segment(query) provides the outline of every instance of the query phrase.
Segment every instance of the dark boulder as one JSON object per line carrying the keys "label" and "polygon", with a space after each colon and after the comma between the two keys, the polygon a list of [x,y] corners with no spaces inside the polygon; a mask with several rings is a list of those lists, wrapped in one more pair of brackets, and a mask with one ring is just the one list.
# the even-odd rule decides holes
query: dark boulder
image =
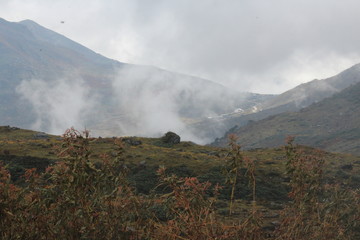
{"label": "dark boulder", "polygon": [[176,144],[180,143],[180,136],[173,132],[168,132],[161,138],[164,143],[172,144]]}

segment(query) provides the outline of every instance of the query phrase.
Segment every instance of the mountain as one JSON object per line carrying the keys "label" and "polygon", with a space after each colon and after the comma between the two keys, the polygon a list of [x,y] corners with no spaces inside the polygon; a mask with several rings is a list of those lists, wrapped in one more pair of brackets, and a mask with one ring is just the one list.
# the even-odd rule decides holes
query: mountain
{"label": "mountain", "polygon": [[353,84],[360,82],[360,64],[357,64],[335,76],[322,80],[314,80],[300,85],[281,94],[268,99],[248,109],[244,109],[244,111],[234,112],[216,117],[217,118],[206,119],[195,123],[191,126],[198,135],[202,135],[207,138],[212,138],[214,139],[221,136],[231,128],[244,126],[252,121],[257,121],[267,117],[286,112],[295,112],[314,103],[318,102],[327,97],[329,97]]}
{"label": "mountain", "polygon": [[234,91],[214,82],[199,78],[171,72],[154,67],[122,63],[105,57],[57,33],[45,28],[30,20],[18,22],[10,22],[0,19],[0,125],[12,125],[60,134],[65,128],[75,125],[79,128],[87,127],[93,130],[94,134],[104,135],[130,135],[141,134],[147,136],[160,134],[168,130],[178,131],[188,136],[195,135],[187,129],[187,123],[212,115],[217,115],[232,111],[238,108],[249,108],[273,96]]}
{"label": "mountain", "polygon": [[[336,94],[319,102],[313,104],[296,112],[278,114],[256,122],[252,122],[243,127],[232,129],[229,133],[236,134],[239,138],[239,142],[245,149],[271,147],[283,145],[285,138],[289,135],[295,136],[296,142],[306,145],[321,148],[329,151],[350,153],[360,155],[360,83],[356,83]],[[213,145],[221,146],[225,146],[227,141],[226,136],[216,140]]]}
{"label": "mountain", "polygon": [[4,124],[11,124],[21,126],[29,126],[35,121],[37,117],[35,112],[30,110],[34,107],[30,101],[22,99],[16,88],[25,80],[40,79],[44,79],[48,82],[54,82],[55,80],[63,77],[71,72],[85,78],[87,84],[100,89],[104,89],[108,91],[110,88],[110,77],[114,72],[114,68],[122,65],[122,63],[108,59],[74,42],[39,25],[32,21],[27,20],[17,23],[8,22],[0,18],[0,82],[1,86],[0,93],[1,106],[0,113],[0,122]]}
{"label": "mountain", "polygon": [[258,109],[270,109],[275,108],[281,106],[285,107],[286,105],[289,110],[293,109],[300,109],[310,105],[334,94],[348,87],[353,84],[360,82],[360,64],[357,64],[335,76],[322,80],[318,80],[316,79],[307,83],[302,84],[290,90],[285,92],[266,102],[258,105]]}

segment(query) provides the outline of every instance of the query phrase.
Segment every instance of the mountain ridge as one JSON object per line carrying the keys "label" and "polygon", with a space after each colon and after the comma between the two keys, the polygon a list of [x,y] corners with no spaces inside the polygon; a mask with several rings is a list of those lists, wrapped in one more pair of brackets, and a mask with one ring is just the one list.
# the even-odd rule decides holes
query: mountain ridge
{"label": "mountain ridge", "polygon": [[95,60],[98,63],[109,64],[107,63],[118,64],[124,64],[124,63],[105,57],[98,53],[62,35],[44,27],[31,20],[27,19],[19,22],[19,24],[26,26],[28,28],[35,38],[39,39],[39,40],[61,46],[72,50],[82,54],[91,60]]}
{"label": "mountain ridge", "polygon": [[245,126],[252,121],[257,121],[273,115],[279,114],[285,112],[295,112],[314,103],[318,102],[337,93],[353,84],[360,82],[360,64],[356,64],[334,76],[321,80],[316,79],[306,83],[301,84],[281,94],[275,96],[267,101],[264,101],[258,104],[252,109],[248,109],[243,112],[229,114],[222,118],[208,119],[195,123],[192,126],[199,135],[204,135],[209,138],[220,138],[230,129],[236,126],[237,128]]}
{"label": "mountain ridge", "polygon": [[[283,113],[271,116],[239,128],[232,129],[228,134],[235,134],[239,137],[239,141],[245,149],[253,148],[274,147],[284,144],[284,139],[289,135],[295,136],[297,143],[315,147],[321,148],[327,151],[352,153],[360,155],[360,83],[356,83],[330,97],[326,98],[303,109],[297,112]],[[226,135],[213,143],[214,146],[226,146]]]}

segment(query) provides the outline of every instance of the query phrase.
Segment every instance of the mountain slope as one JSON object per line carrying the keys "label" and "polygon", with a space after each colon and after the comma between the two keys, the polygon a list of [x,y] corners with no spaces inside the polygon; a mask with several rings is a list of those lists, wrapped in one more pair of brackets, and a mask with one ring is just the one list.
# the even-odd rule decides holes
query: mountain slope
{"label": "mountain slope", "polygon": [[353,84],[360,82],[360,64],[356,64],[350,68],[343,71],[335,76],[322,80],[314,80],[300,85],[281,94],[268,99],[267,101],[263,101],[250,109],[246,109],[242,112],[227,114],[227,115],[212,119],[206,119],[192,125],[193,131],[198,132],[198,135],[203,135],[209,138],[216,138],[224,135],[224,133],[235,126],[240,127],[245,126],[250,121],[255,121],[263,119],[267,117],[285,112],[295,112],[314,103],[318,102],[327,97],[329,97]]}
{"label": "mountain slope", "polygon": [[96,53],[89,49],[59,34],[45,28],[41,26],[35,22],[30,20],[25,20],[18,23],[27,28],[33,35],[36,39],[42,42],[46,42],[50,44],[71,50],[80,54],[85,58],[93,62],[101,64],[120,64],[120,62],[109,59],[97,53]]}
{"label": "mountain slope", "polygon": [[80,128],[87,127],[93,129],[96,134],[126,135],[133,135],[138,133],[140,127],[144,129],[144,135],[150,136],[170,130],[192,134],[186,128],[186,122],[213,114],[221,114],[241,107],[245,108],[250,107],[268,98],[258,94],[237,92],[210,81],[167,71],[153,67],[127,64],[106,58],[79,44],[32,21],[28,20],[16,23],[0,19],[0,103],[0,124],[7,125],[13,125],[45,131],[52,133],[61,133],[68,127],[74,125]]}
{"label": "mountain slope", "polygon": [[299,109],[307,106],[313,103],[321,100],[332,95],[333,94],[342,90],[353,84],[360,82],[360,64],[357,64],[335,76],[322,80],[318,80],[316,79],[307,83],[302,84],[294,88],[279,95],[267,102],[259,105],[259,109],[268,109],[281,106],[288,105],[292,108]]}
{"label": "mountain slope", "polygon": [[[98,56],[90,50],[87,49],[88,55],[84,54],[84,48],[72,41],[59,34],[50,31],[30,21],[25,21],[18,23],[13,23],[0,19],[0,82],[1,86],[0,93],[0,100],[2,104],[0,111],[0,122],[4,124],[12,124],[20,126],[30,126],[37,118],[35,111],[31,111],[34,106],[26,99],[21,99],[21,95],[16,90],[23,80],[42,79],[49,83],[53,83],[58,79],[68,75],[76,75],[85,79],[86,83],[108,91],[111,89],[111,83],[109,75],[113,74],[114,65],[121,65],[120,63],[106,58]],[[97,64],[96,62],[101,60],[108,63],[101,65]],[[76,47],[66,49],[65,45],[71,45]],[[56,44],[59,42],[63,44]]]}
{"label": "mountain slope", "polygon": [[[239,137],[239,141],[244,148],[272,147],[282,145],[286,136],[291,135],[295,136],[298,143],[321,148],[330,151],[360,154],[360,82],[334,95],[297,112],[278,114],[256,122],[253,122],[243,127],[234,129],[230,132],[235,134]],[[227,139],[224,137],[215,141],[214,145],[225,146]]]}

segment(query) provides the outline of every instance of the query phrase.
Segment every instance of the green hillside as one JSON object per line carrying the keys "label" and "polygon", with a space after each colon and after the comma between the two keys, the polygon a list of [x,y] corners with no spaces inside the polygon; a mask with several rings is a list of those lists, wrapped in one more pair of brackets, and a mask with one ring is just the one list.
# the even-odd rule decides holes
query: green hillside
{"label": "green hillside", "polygon": [[[161,138],[153,138],[125,137],[122,140],[124,145],[123,156],[127,165],[136,172],[140,170],[138,178],[151,176],[154,182],[155,170],[161,166],[169,168],[181,175],[192,176],[197,176],[204,180],[208,180],[214,183],[224,184],[225,179],[222,173],[222,168],[225,163],[225,157],[228,153],[228,148],[222,148],[210,146],[204,146],[189,142],[181,142],[177,144],[164,143]],[[16,176],[20,176],[26,168],[38,168],[42,170],[59,160],[58,153],[58,149],[62,142],[62,138],[59,136],[48,135],[48,134],[6,126],[0,127],[0,160],[5,161],[16,174]],[[285,188],[284,182],[285,162],[285,153],[282,147],[277,148],[259,149],[245,151],[244,155],[255,161],[256,167],[258,174],[259,187],[266,191],[269,195],[259,192],[264,199],[280,199],[286,196],[284,194],[280,196],[275,196],[281,188],[277,188],[271,189],[269,179],[273,179],[276,183],[281,185]],[[360,157],[344,154],[327,153],[323,152],[323,156],[326,160],[328,177],[333,177],[338,175],[341,177],[360,174]],[[98,162],[103,154],[114,156],[117,147],[113,142],[118,138],[90,138],[90,147],[91,151],[90,158],[94,163]],[[340,170],[343,166],[351,164],[354,169],[350,172]],[[312,154],[315,149],[304,147],[304,151]]]}
{"label": "green hillside", "polygon": [[[280,114],[269,117],[261,121],[253,122],[244,127],[233,129],[232,133],[239,135],[239,141],[244,148],[274,147],[282,145],[286,136],[290,135],[295,136],[297,143],[315,147],[334,152],[339,152],[356,154],[360,155],[360,84],[356,84],[334,95],[297,112]],[[214,145],[221,146],[226,146],[226,137],[216,140]]]}
{"label": "green hillside", "polygon": [[202,120],[191,125],[191,126],[197,134],[209,139],[214,139],[223,136],[227,131],[235,126],[242,127],[252,121],[256,121],[264,119],[270,116],[287,112],[295,112],[312,104],[318,102],[339,92],[350,86],[360,82],[360,76],[359,72],[360,68],[360,64],[357,64],[327,79],[318,80],[316,79],[299,85],[285,92],[263,101],[248,109],[244,109],[244,111],[230,113],[209,119]]}

